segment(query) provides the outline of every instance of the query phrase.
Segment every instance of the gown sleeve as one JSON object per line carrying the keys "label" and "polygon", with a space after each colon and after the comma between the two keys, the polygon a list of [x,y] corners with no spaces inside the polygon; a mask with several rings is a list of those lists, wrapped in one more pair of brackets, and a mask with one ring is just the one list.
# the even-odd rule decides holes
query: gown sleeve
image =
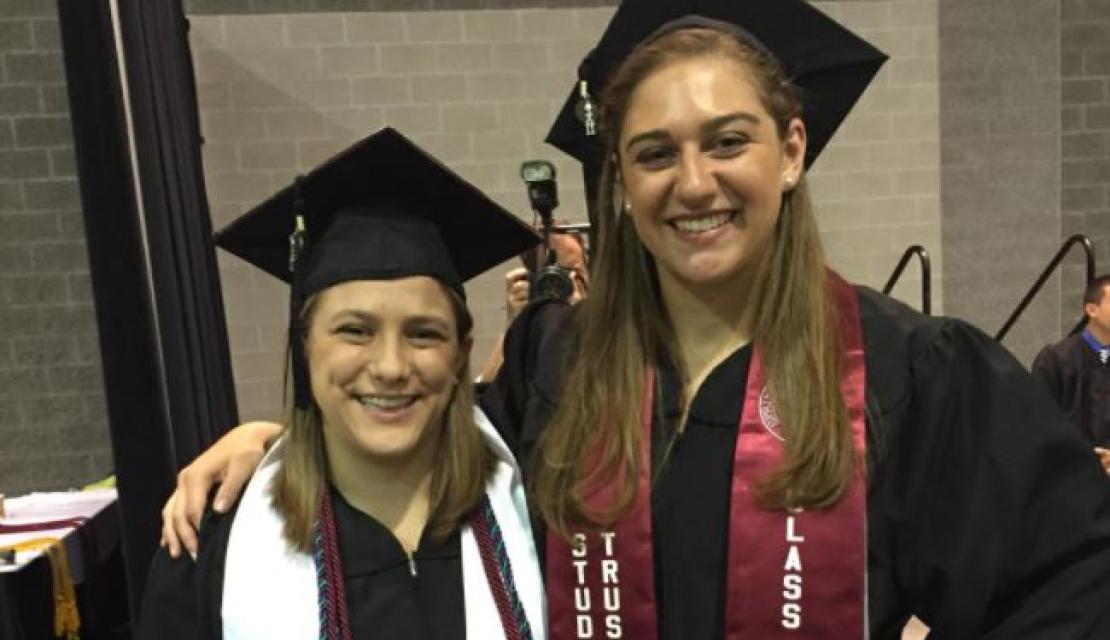
{"label": "gown sleeve", "polygon": [[1055,349],[1050,345],[1042,349],[1035,358],[1031,368],[1032,375],[1036,378],[1058,403],[1062,403],[1062,386],[1059,373],[1060,369],[1057,355]]}
{"label": "gown sleeve", "polygon": [[491,381],[479,400],[480,405],[509,446],[527,477],[531,454],[538,439],[554,412],[560,389],[563,358],[569,347],[573,315],[573,308],[565,303],[556,301],[537,301],[526,307],[510,326],[505,335],[503,344],[504,362],[496,377]]}
{"label": "gown sleeve", "polygon": [[886,415],[892,429],[891,449],[876,497],[881,516],[872,526],[882,527],[903,605],[933,628],[931,638],[1047,639],[1110,639],[1110,484],[1094,457],[1042,388],[1007,351],[971,325],[948,320],[910,351],[909,393],[900,407]]}
{"label": "gown sleeve", "polygon": [[210,511],[204,517],[200,530],[198,558],[195,562],[185,554],[173,560],[164,548],[160,548],[153,559],[147,578],[135,640],[222,640],[222,622],[221,615],[224,563],[228,539],[233,519],[232,514],[218,515]]}

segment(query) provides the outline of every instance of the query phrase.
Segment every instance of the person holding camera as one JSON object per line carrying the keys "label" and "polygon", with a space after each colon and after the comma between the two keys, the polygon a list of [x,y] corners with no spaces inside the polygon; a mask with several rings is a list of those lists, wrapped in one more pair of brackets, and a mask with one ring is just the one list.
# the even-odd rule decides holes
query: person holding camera
{"label": "person holding camera", "polygon": [[[589,276],[586,246],[579,232],[552,233],[548,241],[551,253],[555,256],[554,265],[558,270],[548,276],[565,278],[570,286],[561,285],[558,289],[571,291],[564,301],[571,305],[576,305],[587,296],[589,285]],[[506,330],[533,299],[532,283],[536,276],[535,271],[526,267],[516,267],[505,274],[505,288]],[[477,383],[487,383],[494,379],[503,362],[503,345],[504,331],[498,337],[477,378]],[[557,220],[554,224],[565,225],[567,221]]]}
{"label": "person holding camera", "polygon": [[[562,285],[557,290],[570,292],[564,299],[568,304],[575,305],[586,297],[589,287],[589,272],[586,246],[581,234],[577,231],[551,233],[548,242],[550,255],[554,255],[553,266],[557,267],[554,276],[565,280],[570,286]],[[507,323],[507,327],[533,298],[531,283],[537,276],[536,269],[525,266],[512,269],[505,274]],[[566,225],[567,221],[556,219],[555,223],[556,227]]]}
{"label": "person holding camera", "polygon": [[[1024,368],[997,343],[963,321],[925,317],[875,291],[847,284],[826,264],[806,183],[807,171],[886,57],[803,0],[751,1],[625,0],[580,70],[581,78],[548,139],[596,169],[598,245],[588,296],[574,308],[550,301],[527,306],[505,336],[505,364],[480,401],[521,462],[539,520],[551,638],[618,637],[675,640],[776,638],[896,639],[914,614],[942,638],[1110,638],[1110,487],[1088,449]],[[190,521],[214,478],[243,473],[227,462],[263,448],[267,429],[240,429],[209,451],[186,473],[167,520],[167,535],[191,536]]]}

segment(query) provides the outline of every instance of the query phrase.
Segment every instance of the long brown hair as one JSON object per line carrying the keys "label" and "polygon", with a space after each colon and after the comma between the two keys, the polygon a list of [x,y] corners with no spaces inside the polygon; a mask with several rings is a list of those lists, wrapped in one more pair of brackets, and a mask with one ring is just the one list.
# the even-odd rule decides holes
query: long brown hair
{"label": "long brown hair", "polygon": [[[432,535],[441,539],[463,524],[482,496],[494,465],[494,455],[486,448],[473,416],[474,398],[467,347],[474,322],[463,299],[450,288],[438,283],[449,299],[457,327],[456,335],[463,358],[462,370],[445,413],[445,421],[434,464],[429,494],[430,514],[427,526]],[[284,519],[283,535],[292,548],[303,553],[311,553],[320,494],[328,480],[328,465],[324,445],[322,414],[315,403],[306,411],[293,406],[290,360],[287,356],[285,405],[286,425],[283,457],[270,489],[273,507]],[[305,337],[314,314],[317,297],[307,300],[300,315],[297,332]],[[306,347],[302,339],[290,341],[289,349]]]}
{"label": "long brown hair", "polygon": [[[537,508],[550,527],[565,536],[572,521],[609,522],[629,509],[642,463],[641,396],[647,365],[665,359],[680,365],[676,337],[660,295],[655,265],[618,203],[617,142],[631,93],[646,77],[675,60],[725,55],[745,67],[782,139],[791,120],[801,116],[801,96],[776,61],[730,35],[703,27],[673,32],[636,49],[615,72],[602,95],[601,122],[605,156],[597,201],[599,242],[591,295],[581,304],[576,317],[576,339],[558,409],[537,445],[533,489]],[[767,265],[754,294],[753,337],[758,342],[777,413],[788,429],[783,463],[760,487],[760,502],[765,508],[794,507],[821,508],[834,504],[849,486],[856,461],[850,428],[840,391],[841,348],[834,303],[826,281],[826,264],[804,177],[785,195]],[[613,483],[615,499],[603,514],[587,510],[582,502],[584,489]]]}

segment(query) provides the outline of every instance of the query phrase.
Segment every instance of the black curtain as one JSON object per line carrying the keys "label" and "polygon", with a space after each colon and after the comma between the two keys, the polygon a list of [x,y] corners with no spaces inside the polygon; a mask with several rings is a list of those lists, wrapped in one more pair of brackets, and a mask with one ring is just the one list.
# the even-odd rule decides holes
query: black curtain
{"label": "black curtain", "polygon": [[178,468],[188,463],[231,426],[238,423],[224,314],[201,158],[201,138],[193,67],[187,39],[188,26],[181,0],[119,0],[119,17],[128,78],[133,125],[155,302],[159,323],[175,461]]}
{"label": "black curtain", "polygon": [[[85,0],[59,0],[59,13],[108,410],[110,435],[119,487],[122,536],[132,610],[138,607],[148,565],[157,545],[161,505],[171,489],[176,470],[237,420],[223,311],[200,159],[200,137],[186,23],[180,0],[118,0],[123,54],[116,49],[110,3]],[[128,93],[124,94],[118,56],[123,55]],[[130,107],[133,137],[129,136],[124,95]],[[137,160],[133,167],[130,148],[133,143]]]}

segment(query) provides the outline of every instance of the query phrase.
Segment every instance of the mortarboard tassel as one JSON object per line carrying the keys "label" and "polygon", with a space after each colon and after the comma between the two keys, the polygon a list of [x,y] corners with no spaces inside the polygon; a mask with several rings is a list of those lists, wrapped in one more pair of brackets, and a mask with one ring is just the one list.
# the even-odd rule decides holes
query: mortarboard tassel
{"label": "mortarboard tassel", "polygon": [[300,279],[297,267],[306,247],[306,227],[304,215],[304,200],[301,192],[303,177],[299,175],[294,182],[295,198],[293,208],[294,228],[289,237],[289,268],[293,276],[290,296],[289,323],[289,337],[294,405],[297,409],[306,410],[312,406],[307,360],[305,356],[304,338],[305,328],[301,326],[299,315],[304,302],[299,292]]}
{"label": "mortarboard tassel", "polygon": [[587,80],[580,80],[579,85],[579,89],[580,101],[579,105],[580,109],[586,136],[595,136],[597,131],[595,107],[590,94]]}

